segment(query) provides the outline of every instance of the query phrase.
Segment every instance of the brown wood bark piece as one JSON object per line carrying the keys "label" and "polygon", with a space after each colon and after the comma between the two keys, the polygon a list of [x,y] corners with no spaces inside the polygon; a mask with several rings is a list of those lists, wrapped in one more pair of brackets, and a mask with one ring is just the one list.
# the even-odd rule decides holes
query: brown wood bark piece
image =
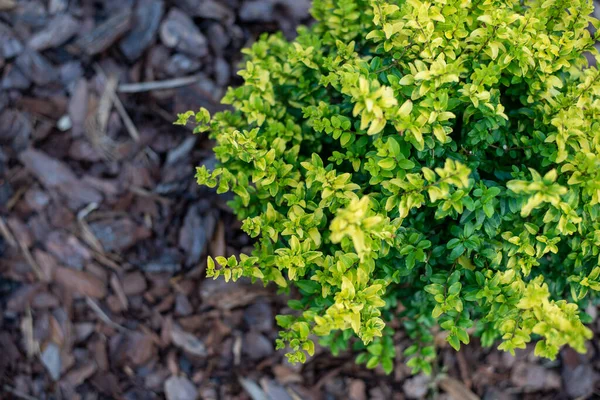
{"label": "brown wood bark piece", "polygon": [[28,41],[28,46],[33,49],[40,51],[57,47],[65,43],[75,35],[80,28],[80,23],[68,14],[59,14],[52,19],[45,28],[35,33]]}
{"label": "brown wood bark piece", "polygon": [[126,32],[128,31],[131,25],[131,17],[132,13],[131,9],[125,9],[113,15],[90,32],[82,36],[77,40],[76,44],[79,49],[90,56],[103,52],[107,49]]}
{"label": "brown wood bark piece", "polygon": [[61,267],[57,267],[54,276],[55,281],[66,288],[82,295],[89,296],[95,298],[103,298],[106,294],[106,288],[101,280],[91,274],[84,271],[77,271],[69,268]]}
{"label": "brown wood bark piece", "polygon": [[164,11],[164,2],[160,0],[147,0],[139,2],[135,10],[133,18],[134,22],[131,30],[121,41],[119,45],[120,49],[129,61],[136,61],[152,43],[156,36]]}

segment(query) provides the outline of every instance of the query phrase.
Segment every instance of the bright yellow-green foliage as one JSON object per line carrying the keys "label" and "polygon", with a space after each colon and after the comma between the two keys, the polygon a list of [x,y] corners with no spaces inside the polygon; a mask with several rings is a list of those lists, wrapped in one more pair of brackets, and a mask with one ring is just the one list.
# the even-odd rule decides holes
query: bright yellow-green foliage
{"label": "bright yellow-green foliage", "polygon": [[596,57],[593,35],[588,32],[593,0],[314,0],[313,14],[317,22],[289,43],[280,35],[265,36],[247,51],[243,86],[229,90],[224,100],[235,109],[210,117],[206,111],[181,115],[178,124],[195,117],[198,131],[210,130],[220,165],[212,171],[200,167],[196,173],[199,183],[237,194],[231,205],[243,223],[243,229],[257,241],[252,256],[208,259],[208,275],[234,280],[243,276],[274,283],[285,291],[295,287],[302,295],[288,304],[296,312],[277,318],[282,329],[278,346],[288,348],[291,361],[302,361],[313,352],[315,336],[335,353],[353,343],[359,361],[391,371],[395,354],[391,321],[399,320],[415,343],[404,352],[412,369],[429,372],[435,355],[431,331],[446,330],[449,344],[458,349],[474,334],[486,345],[496,344],[510,352],[537,338],[536,354],[553,358],[565,343],[582,352],[592,332],[582,324],[580,310],[600,289],[600,82],[598,69],[588,66],[584,52]]}

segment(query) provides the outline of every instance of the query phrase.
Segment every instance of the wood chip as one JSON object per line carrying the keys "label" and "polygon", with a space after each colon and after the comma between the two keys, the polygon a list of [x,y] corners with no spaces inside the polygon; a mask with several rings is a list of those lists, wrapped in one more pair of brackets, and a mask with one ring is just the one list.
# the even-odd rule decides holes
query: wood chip
{"label": "wood chip", "polygon": [[8,90],[9,89],[24,90],[29,88],[31,84],[31,80],[14,64],[8,64],[4,69],[3,77],[2,81],[0,85],[0,89]]}
{"label": "wood chip", "polygon": [[81,270],[88,261],[92,259],[92,255],[88,248],[81,243],[81,241],[74,236],[62,231],[52,231],[47,237],[45,244],[47,250],[61,262],[66,265],[78,270]]}
{"label": "wood chip", "polygon": [[150,335],[137,332],[133,332],[128,335],[127,350],[127,356],[135,366],[143,365],[155,356],[156,352],[156,348],[154,340]]}
{"label": "wood chip", "polygon": [[270,400],[265,393],[257,383],[251,380],[246,378],[240,377],[238,381],[245,391],[251,398],[253,400]]}
{"label": "wood chip", "polygon": [[269,399],[288,400],[293,400],[289,392],[282,386],[274,380],[263,377],[260,381],[262,387]]}
{"label": "wood chip", "polygon": [[205,280],[200,289],[200,293],[204,304],[213,306],[221,310],[231,310],[238,307],[250,304],[258,297],[266,295],[269,292],[265,289],[254,287],[249,287],[239,283],[240,281],[233,283],[225,283],[224,280]]}
{"label": "wood chip", "polygon": [[19,159],[26,167],[31,172],[41,181],[43,185],[50,189],[56,188],[67,200],[69,206],[73,209],[77,209],[82,206],[93,202],[98,203],[102,201],[102,196],[100,192],[92,187],[81,182],[66,163],[53,158],[38,150],[30,148],[24,151],[19,154]]}
{"label": "wood chip", "polygon": [[402,386],[404,393],[408,398],[415,399],[419,399],[425,397],[429,390],[430,381],[430,377],[426,376],[425,374],[421,373],[410,378],[405,381]]}
{"label": "wood chip", "polygon": [[66,375],[62,380],[69,385],[74,388],[76,388],[85,382],[89,378],[97,371],[97,365],[94,363],[88,363],[72,370]]}
{"label": "wood chip", "polygon": [[261,334],[257,332],[251,331],[244,335],[242,349],[244,354],[248,356],[252,360],[256,361],[270,356],[273,354],[274,350],[272,341]]}
{"label": "wood chip", "polygon": [[18,360],[21,356],[20,352],[17,346],[10,333],[6,331],[0,333],[0,347],[3,352],[3,356],[0,360],[0,369],[9,365],[14,365]]}
{"label": "wood chip", "polygon": [[178,316],[187,316],[193,313],[193,308],[188,299],[184,294],[180,293],[176,295],[175,302],[175,314]]}
{"label": "wood chip", "polygon": [[177,53],[170,57],[166,64],[161,65],[161,71],[163,71],[170,76],[179,76],[189,74],[194,72],[198,70],[203,65],[199,60],[187,55],[181,53]]}
{"label": "wood chip", "polygon": [[130,62],[138,59],[154,40],[164,12],[164,2],[160,0],[145,0],[139,2],[134,13],[134,23],[132,29],[121,41],[119,45],[120,49]]}
{"label": "wood chip", "polygon": [[15,0],[0,0],[0,11],[9,11],[15,8],[16,8],[17,4]]}
{"label": "wood chip", "polygon": [[196,388],[192,382],[186,377],[180,376],[172,376],[166,380],[164,384],[164,390],[167,400],[196,400],[198,396],[198,392]]}
{"label": "wood chip", "polygon": [[60,46],[69,40],[77,33],[80,28],[80,24],[71,16],[68,14],[59,14],[53,18],[43,30],[37,32],[29,39],[28,46],[33,49],[40,51]]}
{"label": "wood chip", "polygon": [[19,159],[25,166],[32,173],[48,188],[54,188],[64,184],[72,184],[77,181],[77,177],[65,163],[51,157],[39,150],[31,148],[19,154]]}
{"label": "wood chip", "polygon": [[8,145],[10,149],[17,153],[21,152],[27,148],[33,132],[33,127],[31,121],[31,116],[20,111],[11,109],[8,109],[0,113],[0,125],[2,128],[0,131],[0,144]]}
{"label": "wood chip", "polygon": [[[49,119],[53,121],[55,120],[66,111],[67,102],[67,98],[62,96],[58,96],[51,98],[44,98],[30,97],[26,96],[19,99],[16,103],[18,108],[25,111],[36,115],[37,117]],[[40,138],[44,138],[47,136],[40,135],[36,132],[34,136],[36,139]]]}
{"label": "wood chip", "polygon": [[147,284],[145,278],[143,274],[139,272],[133,272],[125,275],[123,279],[123,289],[126,295],[130,296],[133,295],[137,295],[142,293],[147,289]]}
{"label": "wood chip", "polygon": [[29,309],[29,307],[33,299],[36,294],[43,290],[43,285],[40,283],[34,283],[36,284],[24,285],[20,287],[12,293],[6,305],[7,309],[14,312],[23,312]]}
{"label": "wood chip", "polygon": [[479,400],[481,399],[470,390],[461,382],[453,378],[449,377],[445,377],[438,381],[439,386],[455,400]]}
{"label": "wood chip", "polygon": [[219,220],[214,236],[210,243],[210,253],[213,257],[222,256],[226,256],[225,228],[224,224],[223,224],[222,220]]}
{"label": "wood chip", "polygon": [[91,231],[101,244],[103,249],[108,252],[117,251],[123,251],[133,246],[136,242],[149,236],[150,232],[144,228],[137,225],[129,218],[120,218],[93,222],[89,224]]}
{"label": "wood chip", "polygon": [[74,330],[75,338],[76,342],[80,342],[84,341],[90,337],[94,331],[95,329],[95,324],[88,322],[81,322],[83,323],[78,323],[74,324]]}
{"label": "wood chip", "polygon": [[46,346],[40,356],[40,359],[42,363],[46,368],[52,380],[57,381],[60,377],[62,364],[61,360],[61,356],[59,347],[55,343],[49,342]]}
{"label": "wood chip", "polygon": [[77,271],[69,268],[61,267],[57,267],[54,274],[54,278],[55,282],[74,292],[84,296],[89,296],[95,298],[103,298],[106,294],[106,289],[103,282],[88,272],[82,271]]}
{"label": "wood chip", "polygon": [[51,309],[59,306],[60,304],[59,299],[50,292],[42,292],[33,297],[31,305],[33,309]]}
{"label": "wood chip", "polygon": [[197,136],[190,136],[183,141],[180,145],[173,149],[168,152],[166,162],[167,165],[173,165],[179,162],[188,156],[195,146],[198,138]]}
{"label": "wood chip", "polygon": [[[8,393],[12,394],[15,398],[25,400],[39,400],[38,398],[31,396],[26,393],[16,389],[8,385],[3,385],[3,389]],[[0,11],[2,6],[2,2],[8,0],[0,0]]]}
{"label": "wood chip", "polygon": [[167,15],[165,19],[162,23],[159,32],[162,43],[169,47],[197,57],[205,57],[208,53],[208,43],[205,37],[196,26],[191,18],[177,8],[172,8]]}
{"label": "wood chip", "polygon": [[180,247],[186,252],[186,265],[192,265],[198,263],[205,249],[207,241],[207,237],[203,219],[200,215],[197,207],[192,206],[188,209],[179,233],[179,238],[178,242]]}
{"label": "wood chip", "polygon": [[82,36],[76,41],[76,46],[82,51],[91,56],[102,52],[107,49],[126,32],[130,29],[132,11],[130,9],[124,9],[115,14],[99,25],[89,33]]}
{"label": "wood chip", "polygon": [[57,81],[59,77],[58,72],[50,62],[46,58],[36,51],[32,49],[26,49],[15,59],[15,64],[26,77],[36,84],[42,86]]}
{"label": "wood chip", "polygon": [[[23,49],[23,45],[18,39],[10,27],[2,22],[0,22],[0,58],[10,59],[16,56],[21,53]],[[2,9],[2,3],[6,4],[12,0],[0,0],[0,12]]]}
{"label": "wood chip", "polygon": [[85,122],[88,112],[88,84],[85,78],[80,78],[76,83],[69,101],[68,107],[68,111],[71,122],[71,132],[73,137],[78,137],[84,134]]}
{"label": "wood chip", "polygon": [[190,333],[186,332],[180,327],[177,325],[175,323],[171,331],[171,339],[174,345],[181,348],[190,354],[200,357],[205,357],[207,353],[206,347],[203,342]]}

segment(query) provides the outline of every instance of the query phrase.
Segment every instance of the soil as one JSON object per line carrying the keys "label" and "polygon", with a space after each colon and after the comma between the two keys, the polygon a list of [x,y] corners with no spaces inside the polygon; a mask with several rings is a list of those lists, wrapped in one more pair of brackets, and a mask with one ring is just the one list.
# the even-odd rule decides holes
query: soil
{"label": "soil", "polygon": [[[261,33],[281,30],[291,39],[298,24],[309,23],[309,0],[108,0],[100,1],[36,0],[0,0],[0,352],[0,399],[165,399],[172,400],[217,399],[287,400],[294,399],[535,399],[600,398],[600,361],[595,339],[583,357],[566,348],[554,362],[535,358],[531,347],[513,357],[493,349],[482,349],[475,341],[457,354],[439,336],[439,361],[432,377],[411,375],[400,355],[410,342],[400,330],[397,334],[397,365],[392,375],[355,365],[350,352],[334,357],[322,347],[303,365],[291,365],[273,345],[278,332],[273,317],[286,307],[286,298],[271,288],[242,281],[232,284],[205,279],[206,256],[229,255],[250,251],[252,243],[226,205],[227,197],[194,183],[194,166],[215,164],[209,139],[172,124],[178,113],[203,106],[214,112],[224,108],[219,102],[227,86],[239,84],[240,49],[252,43]],[[590,309],[593,330],[600,332],[594,307]]]}

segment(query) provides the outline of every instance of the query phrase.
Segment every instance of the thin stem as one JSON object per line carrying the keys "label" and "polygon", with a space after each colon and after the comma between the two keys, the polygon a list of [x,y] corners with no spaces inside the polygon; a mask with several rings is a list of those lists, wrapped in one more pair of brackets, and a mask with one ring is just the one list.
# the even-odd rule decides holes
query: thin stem
{"label": "thin stem", "polygon": [[413,42],[412,41],[412,36],[408,44],[405,46],[402,52],[398,58],[393,60],[393,62],[384,67],[381,68],[373,72],[374,74],[378,75],[382,72],[384,72],[396,66],[398,66],[402,58],[406,53],[408,49],[412,46]]}

